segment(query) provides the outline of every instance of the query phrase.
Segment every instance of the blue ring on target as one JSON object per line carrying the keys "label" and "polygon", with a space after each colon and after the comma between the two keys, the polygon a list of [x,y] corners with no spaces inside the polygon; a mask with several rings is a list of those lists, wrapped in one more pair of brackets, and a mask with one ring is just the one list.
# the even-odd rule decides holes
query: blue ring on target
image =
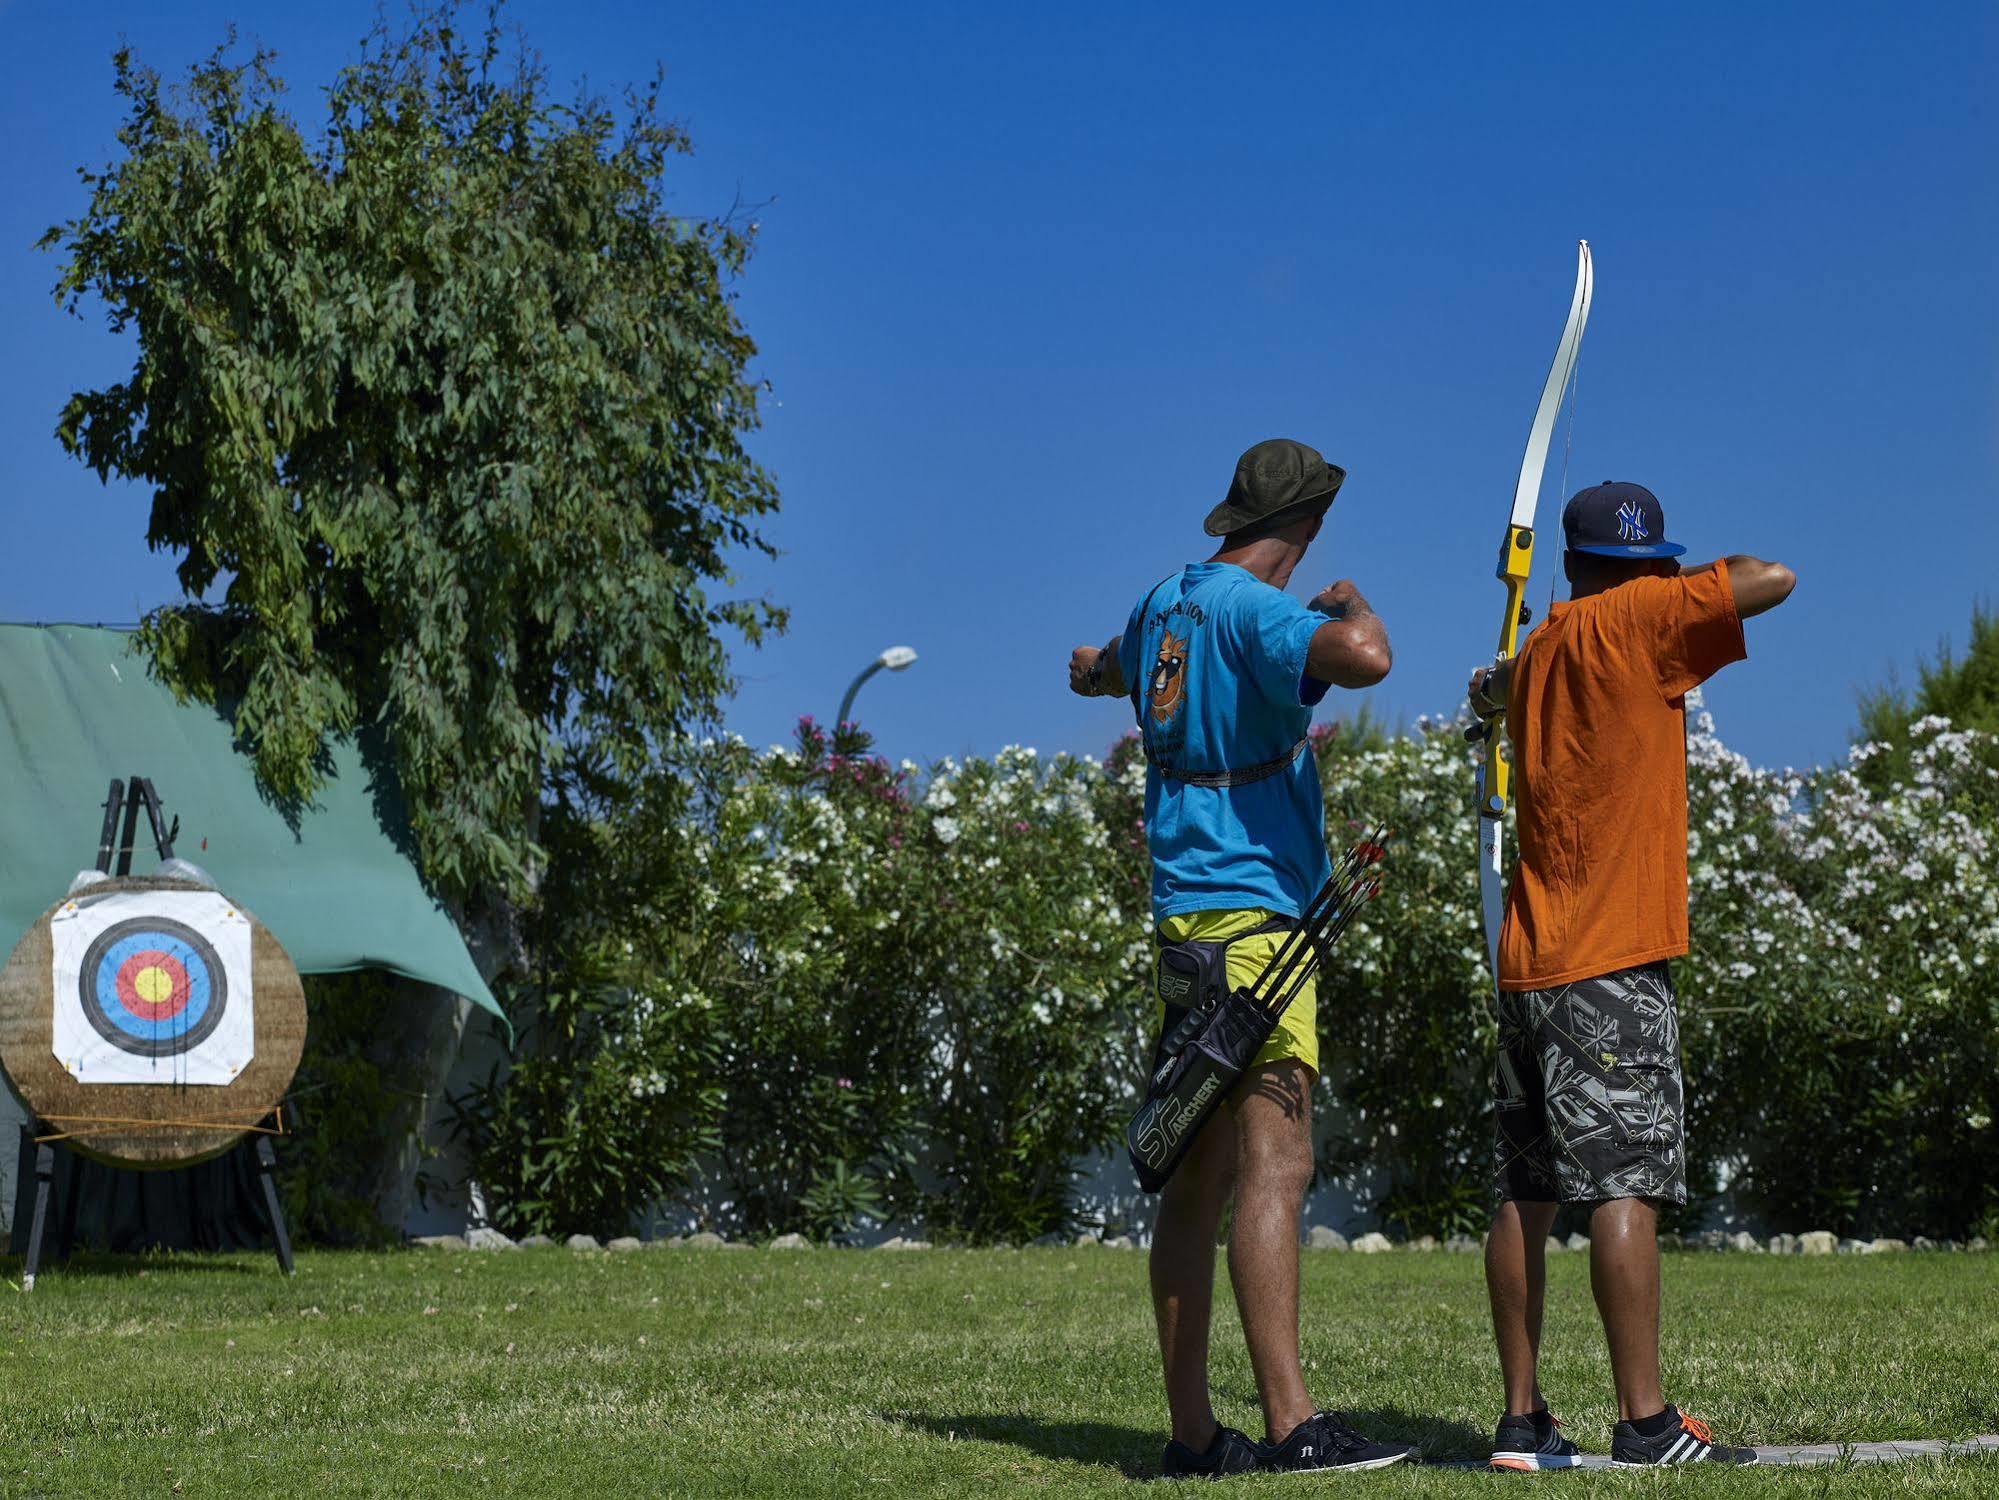
{"label": "blue ring on target", "polygon": [[188,925],[167,918],[141,917],[113,923],[95,938],[86,951],[79,978],[79,999],[84,1014],[101,1037],[127,1053],[155,1058],[179,1055],[201,1044],[216,1030],[227,1008],[228,979],[213,945]]}

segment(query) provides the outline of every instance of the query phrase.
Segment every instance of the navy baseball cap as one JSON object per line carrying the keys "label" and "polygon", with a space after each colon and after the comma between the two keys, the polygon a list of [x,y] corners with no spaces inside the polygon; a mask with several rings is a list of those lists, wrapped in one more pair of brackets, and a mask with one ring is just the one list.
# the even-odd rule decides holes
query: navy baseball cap
{"label": "navy baseball cap", "polygon": [[1665,540],[1663,510],[1657,498],[1647,489],[1634,483],[1608,482],[1577,492],[1566,504],[1562,521],[1566,547],[1573,552],[1624,558],[1662,558],[1683,555],[1685,546]]}

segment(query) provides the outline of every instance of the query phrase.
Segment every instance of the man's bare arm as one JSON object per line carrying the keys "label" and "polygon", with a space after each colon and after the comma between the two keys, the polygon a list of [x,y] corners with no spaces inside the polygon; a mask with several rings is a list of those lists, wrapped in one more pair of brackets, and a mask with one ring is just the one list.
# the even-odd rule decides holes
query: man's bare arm
{"label": "man's bare arm", "polygon": [[[1746,619],[1773,609],[1787,598],[1795,586],[1796,579],[1793,571],[1784,565],[1737,553],[1723,559],[1738,619]],[[1683,571],[1694,572],[1712,568],[1720,564],[1710,563],[1698,568]]]}
{"label": "man's bare arm", "polygon": [[1345,688],[1365,688],[1384,680],[1392,667],[1392,655],[1385,626],[1351,580],[1340,580],[1318,594],[1308,606],[1332,617],[1314,632],[1308,651],[1306,671],[1311,678]]}
{"label": "man's bare arm", "polygon": [[[1680,570],[1685,575],[1700,573],[1725,564],[1737,617],[1744,620],[1774,608],[1788,597],[1796,584],[1795,573],[1784,565],[1737,553],[1720,560]],[[1515,657],[1474,671],[1468,685],[1468,700],[1473,711],[1481,720],[1490,718],[1505,710]]]}
{"label": "man's bare arm", "polygon": [[1108,696],[1124,697],[1129,690],[1123,678],[1118,658],[1121,636],[1115,636],[1103,647],[1079,646],[1073,651],[1070,666],[1070,687],[1072,692],[1085,697]]}

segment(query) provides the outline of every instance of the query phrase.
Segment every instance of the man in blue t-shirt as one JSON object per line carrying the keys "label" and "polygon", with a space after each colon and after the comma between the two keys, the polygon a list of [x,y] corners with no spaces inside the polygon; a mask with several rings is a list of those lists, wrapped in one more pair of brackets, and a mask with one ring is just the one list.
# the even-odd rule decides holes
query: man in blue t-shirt
{"label": "man in blue t-shirt", "polygon": [[[1162,579],[1137,602],[1122,634],[1103,647],[1080,647],[1071,656],[1071,688],[1082,696],[1130,696],[1149,765],[1145,805],[1154,916],[1161,942],[1224,943],[1229,983],[1245,987],[1269,964],[1286,919],[1296,919],[1329,874],[1317,766],[1305,740],[1314,708],[1330,687],[1363,688],[1382,680],[1391,666],[1387,632],[1350,579],[1335,583],[1303,605],[1284,591],[1346,476],[1303,443],[1271,439],[1243,454],[1227,498],[1207,517],[1206,532],[1223,539],[1213,556]],[[1301,1203],[1313,1171],[1309,1092],[1318,1068],[1315,987],[1305,988],[1222,1109],[1209,1120],[1161,1195],[1151,1251],[1151,1279],[1173,1429],[1162,1465],[1167,1476],[1217,1475],[1255,1469],[1373,1468],[1396,1462],[1412,1450],[1365,1440],[1306,1394],[1299,1355],[1298,1250]],[[1259,1443],[1217,1422],[1207,1386],[1207,1351],[1216,1236],[1232,1191],[1235,1198],[1228,1261],[1265,1417],[1267,1442]]]}

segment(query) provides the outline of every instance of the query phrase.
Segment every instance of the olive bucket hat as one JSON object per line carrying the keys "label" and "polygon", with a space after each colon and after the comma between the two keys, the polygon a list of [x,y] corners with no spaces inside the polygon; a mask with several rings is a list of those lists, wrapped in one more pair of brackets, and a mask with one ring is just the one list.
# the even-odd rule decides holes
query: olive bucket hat
{"label": "olive bucket hat", "polygon": [[1291,439],[1270,439],[1250,447],[1238,461],[1227,496],[1205,519],[1205,532],[1221,537],[1313,501],[1330,502],[1347,476],[1345,469],[1327,462],[1317,450]]}

